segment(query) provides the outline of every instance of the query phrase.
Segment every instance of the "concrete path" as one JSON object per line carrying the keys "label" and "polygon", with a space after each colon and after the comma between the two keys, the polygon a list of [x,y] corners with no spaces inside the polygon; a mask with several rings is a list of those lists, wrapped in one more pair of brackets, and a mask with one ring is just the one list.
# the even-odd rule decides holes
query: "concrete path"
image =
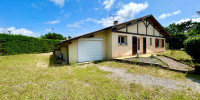
{"label": "concrete path", "polygon": [[184,71],[185,72],[195,70],[193,68],[189,66],[182,63],[176,61],[172,59],[162,56],[157,56],[157,58],[164,62],[168,65],[169,69],[177,70],[180,71]]}
{"label": "concrete path", "polygon": [[114,68],[101,66],[98,66],[98,68],[104,71],[107,71],[114,72],[110,75],[107,76],[111,79],[116,79],[117,81],[119,77],[120,79],[120,80],[126,84],[135,83],[145,85],[156,86],[160,86],[170,90],[183,90],[192,89],[192,90],[200,93],[200,81],[198,80],[192,79],[194,78],[189,79],[186,81],[181,81],[169,79],[161,78],[148,75],[141,75],[128,73],[126,70],[118,68]]}

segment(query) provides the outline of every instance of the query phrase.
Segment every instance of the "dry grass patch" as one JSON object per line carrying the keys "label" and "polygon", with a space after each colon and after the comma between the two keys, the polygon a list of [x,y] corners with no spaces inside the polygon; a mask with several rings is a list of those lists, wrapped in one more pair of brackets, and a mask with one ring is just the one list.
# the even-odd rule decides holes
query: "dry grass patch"
{"label": "dry grass patch", "polygon": [[[45,68],[42,68],[38,63],[46,64],[50,65],[50,55],[41,54],[24,54],[22,55],[4,56],[0,56],[0,96],[0,100],[8,100],[12,99],[16,100],[27,99],[37,100],[44,99],[64,99],[75,100],[98,99],[102,100],[103,99],[196,99],[200,98],[199,94],[193,92],[191,93],[187,93],[180,91],[175,91],[169,92],[161,87],[157,87],[143,86],[139,84],[135,84],[133,83],[129,85],[125,85],[120,82],[122,81],[109,79],[107,76],[110,72],[101,71],[94,65],[90,65],[82,67],[82,65],[78,66],[77,65],[71,66],[60,66],[62,67],[52,66],[52,65]],[[115,66],[118,64],[123,68],[131,65],[119,63],[109,62],[101,63],[101,65],[107,64],[105,65]],[[129,70],[135,69],[131,71],[137,70],[133,73],[138,73],[142,74],[142,70],[136,68],[140,67],[130,67]],[[148,73],[152,68],[147,68],[143,67]]]}
{"label": "dry grass patch", "polygon": [[167,70],[159,68],[160,67],[145,66],[135,65],[131,64],[123,63],[113,61],[110,61],[106,62],[98,63],[100,64],[98,65],[110,67],[121,68],[126,69],[128,72],[136,74],[147,74],[152,76],[166,78],[168,79],[183,80],[187,79],[186,74],[172,71]]}
{"label": "dry grass patch", "polygon": [[167,50],[166,52],[162,53],[158,53],[158,55],[163,55],[167,56],[171,58],[173,58],[181,62],[190,66],[194,67],[194,65],[193,60],[190,55],[188,55],[185,51],[175,50]]}

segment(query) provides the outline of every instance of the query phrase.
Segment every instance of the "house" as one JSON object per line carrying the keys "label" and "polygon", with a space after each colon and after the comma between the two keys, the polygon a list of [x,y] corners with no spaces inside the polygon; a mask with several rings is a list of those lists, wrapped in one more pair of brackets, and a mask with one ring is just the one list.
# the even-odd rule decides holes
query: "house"
{"label": "house", "polygon": [[59,45],[61,49],[61,53],[63,54],[63,59],[64,59],[69,63],[75,63],[92,61],[99,60],[107,59],[111,59],[119,57],[130,56],[138,54],[144,54],[148,53],[149,54],[153,53],[164,52],[165,50],[165,41],[166,37],[169,37],[169,35],[162,26],[153,16],[154,15],[149,15],[142,17],[129,21],[119,24],[115,21],[114,25],[97,31],[86,34],[66,40],[62,41]]}

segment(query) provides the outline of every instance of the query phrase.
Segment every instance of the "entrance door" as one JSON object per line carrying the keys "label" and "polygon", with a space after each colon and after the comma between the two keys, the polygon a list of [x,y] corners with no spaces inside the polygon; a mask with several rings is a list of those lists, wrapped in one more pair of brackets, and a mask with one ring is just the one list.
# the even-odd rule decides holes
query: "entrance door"
{"label": "entrance door", "polygon": [[138,54],[137,53],[137,37],[133,36],[132,39],[132,55]]}
{"label": "entrance door", "polygon": [[146,37],[143,37],[143,53],[146,54]]}

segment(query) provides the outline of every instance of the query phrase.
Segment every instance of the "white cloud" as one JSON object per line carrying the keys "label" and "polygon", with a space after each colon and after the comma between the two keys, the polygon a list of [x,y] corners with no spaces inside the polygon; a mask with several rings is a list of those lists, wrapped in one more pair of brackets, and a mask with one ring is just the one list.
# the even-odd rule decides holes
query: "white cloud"
{"label": "white cloud", "polygon": [[128,4],[123,5],[121,9],[118,11],[117,10],[117,15],[121,17],[123,19],[130,19],[134,17],[135,15],[144,10],[148,7],[148,6],[147,2],[143,3],[137,3],[139,4],[132,2],[131,2]]}
{"label": "white cloud", "polygon": [[121,1],[120,1],[115,5],[116,8],[120,8],[125,4]]}
{"label": "white cloud", "polygon": [[175,15],[181,14],[181,11],[179,10],[176,11],[171,13],[164,13],[162,14],[157,18],[162,19]]}
{"label": "white cloud", "polygon": [[[147,2],[143,3],[137,3],[131,2],[127,4],[125,4],[121,7],[122,8],[118,10],[115,15],[116,15],[114,18],[114,19],[119,21],[119,23],[129,20],[134,18],[136,14],[137,14],[144,10],[148,7],[148,3]],[[107,27],[113,25],[113,17],[105,17],[107,18],[103,18],[100,20],[92,19],[88,19],[86,20],[92,21],[99,24],[102,24],[103,27]]]}
{"label": "white cloud", "polygon": [[80,21],[81,22],[76,22],[72,24],[67,24],[67,27],[71,27],[80,28],[80,25],[86,23],[84,22],[89,22],[90,21],[98,23],[99,21],[95,19],[89,18],[88,19]]}
{"label": "white cloud", "polygon": [[[122,23],[123,22],[134,18],[136,14],[137,14],[144,10],[148,7],[148,3],[147,2],[143,3],[138,3],[130,2],[130,3],[122,5],[121,9],[120,9],[115,13],[116,17],[115,15],[114,19],[119,21],[119,23]],[[80,25],[85,23],[86,22],[90,22],[88,21],[94,22],[98,24],[102,24],[103,28],[104,27],[112,26],[113,24],[113,17],[111,16],[109,17],[103,18],[100,20],[95,19],[91,18],[89,18],[85,20],[79,21],[81,22],[76,22],[73,24],[68,24],[67,27],[73,27],[80,28]]]}
{"label": "white cloud", "polygon": [[27,36],[37,37],[41,35],[38,33],[34,33],[33,31],[23,28],[16,29],[15,27],[11,27],[9,28],[0,28],[0,33],[8,33],[8,31],[11,31],[11,34],[19,34]]}
{"label": "white cloud", "polygon": [[52,21],[44,22],[47,24],[53,24],[60,23],[60,20],[56,20]]}
{"label": "white cloud", "polygon": [[178,24],[192,20],[190,21],[195,22],[200,22],[200,18],[185,18],[187,19],[182,19],[174,24]]}
{"label": "white cloud", "polygon": [[61,7],[63,7],[65,3],[65,0],[49,0],[52,2]]}
{"label": "white cloud", "polygon": [[51,29],[45,29],[46,32],[51,32],[53,30]]}
{"label": "white cloud", "polygon": [[67,27],[71,27],[80,28],[80,24],[82,24],[86,21],[79,21],[81,22],[76,22],[73,24],[68,24]]}
{"label": "white cloud", "polygon": [[103,3],[104,7],[105,5],[104,9],[108,10],[108,11],[112,8],[114,3],[115,3],[116,0],[105,0]]}

